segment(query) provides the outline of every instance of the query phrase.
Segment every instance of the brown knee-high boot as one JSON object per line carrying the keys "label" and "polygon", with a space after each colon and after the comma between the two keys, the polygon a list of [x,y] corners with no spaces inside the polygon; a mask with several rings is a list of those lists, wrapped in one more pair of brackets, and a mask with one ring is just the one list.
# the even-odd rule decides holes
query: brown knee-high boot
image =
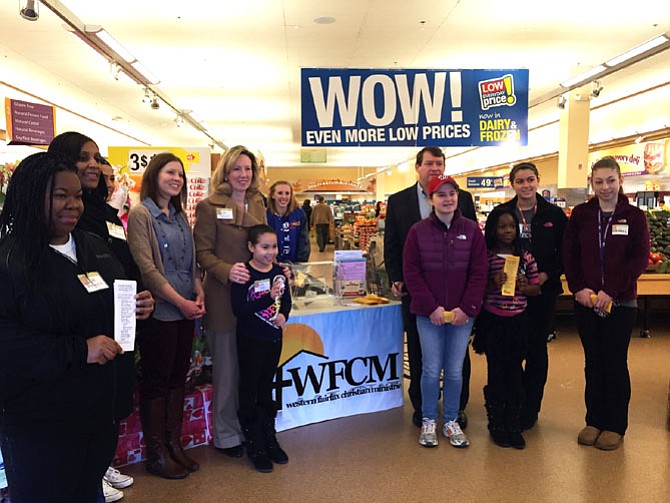
{"label": "brown knee-high boot", "polygon": [[172,458],[169,452],[165,441],[166,419],[166,401],[164,397],[150,399],[141,399],[140,408],[144,439],[147,450],[147,455],[146,470],[150,473],[160,476],[167,479],[183,479],[190,473]]}
{"label": "brown knee-high boot", "polygon": [[184,396],[185,392],[183,388],[178,388],[169,390],[167,400],[166,409],[167,413],[166,420],[166,441],[169,452],[174,460],[190,472],[198,471],[200,465],[184,453],[180,442],[183,413]]}

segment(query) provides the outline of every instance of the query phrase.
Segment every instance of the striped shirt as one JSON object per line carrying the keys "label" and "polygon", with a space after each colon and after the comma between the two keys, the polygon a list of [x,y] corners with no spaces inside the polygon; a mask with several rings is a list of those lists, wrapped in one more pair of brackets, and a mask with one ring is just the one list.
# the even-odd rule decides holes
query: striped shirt
{"label": "striped shirt", "polygon": [[[486,291],[484,302],[484,308],[488,311],[496,315],[509,317],[517,315],[524,311],[527,305],[527,297],[517,289],[513,297],[505,296],[501,295],[501,289],[495,289]],[[523,252],[520,261],[518,273],[525,275],[529,284],[533,285],[539,283],[537,263],[529,252]],[[499,272],[503,270],[505,262],[505,255],[498,255],[488,251],[489,269],[489,281]]]}

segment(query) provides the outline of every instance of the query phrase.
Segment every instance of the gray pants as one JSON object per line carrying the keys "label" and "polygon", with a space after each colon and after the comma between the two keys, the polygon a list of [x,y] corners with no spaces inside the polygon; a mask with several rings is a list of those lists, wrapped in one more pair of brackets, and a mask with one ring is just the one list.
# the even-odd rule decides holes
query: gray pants
{"label": "gray pants", "polygon": [[236,336],[235,331],[227,332],[208,331],[208,340],[213,362],[213,401],[212,405],[213,427],[213,437],[214,445],[219,448],[228,448],[240,445],[243,439],[237,415],[238,407],[238,381],[239,377],[238,366]]}

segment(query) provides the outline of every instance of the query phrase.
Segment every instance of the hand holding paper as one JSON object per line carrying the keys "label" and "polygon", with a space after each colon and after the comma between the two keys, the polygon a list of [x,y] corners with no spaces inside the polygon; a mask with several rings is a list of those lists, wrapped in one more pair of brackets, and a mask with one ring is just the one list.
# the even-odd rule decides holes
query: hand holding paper
{"label": "hand holding paper", "polygon": [[513,297],[516,289],[517,273],[518,270],[520,257],[513,255],[507,255],[505,258],[505,263],[503,269],[507,276],[507,279],[502,286],[501,293],[504,296],[508,296]]}

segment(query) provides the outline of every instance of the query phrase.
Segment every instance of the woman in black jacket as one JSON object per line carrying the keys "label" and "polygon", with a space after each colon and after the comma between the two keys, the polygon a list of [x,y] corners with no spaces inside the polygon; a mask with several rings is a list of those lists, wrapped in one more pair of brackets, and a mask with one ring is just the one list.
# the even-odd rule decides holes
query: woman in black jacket
{"label": "woman in black jacket", "polygon": [[[81,186],[74,167],[63,157],[47,152],[30,156],[20,163],[11,179],[0,221],[0,328],[0,441],[13,502],[64,501],[93,502],[100,496],[100,483],[114,451],[116,436],[114,425],[117,388],[113,360],[123,351],[114,340],[114,315],[113,284],[115,279],[125,278],[124,270],[103,240],[74,228],[84,210],[81,198]],[[137,303],[137,317],[147,317],[153,307]]]}
{"label": "woman in black jacket", "polygon": [[[84,211],[77,225],[78,229],[92,233],[105,240],[123,267],[126,277],[136,281],[139,298],[153,306],[153,300],[151,293],[143,288],[139,270],[132,257],[126,239],[126,233],[116,210],[107,204],[108,188],[102,174],[102,163],[106,162],[101,155],[97,144],[89,137],[77,132],[65,132],[55,137],[50,143],[48,151],[64,155],[74,163],[82,188],[82,199],[84,203]],[[134,352],[128,351],[114,361],[118,369],[116,375],[118,388],[116,409],[117,417],[117,425],[132,412],[134,386],[136,373]],[[132,484],[133,478],[120,473],[111,467],[110,457],[110,468],[105,478],[108,483],[116,488],[126,487]]]}
{"label": "woman in black jacket", "polygon": [[533,163],[524,162],[513,166],[509,177],[510,183],[516,194],[514,198],[502,205],[513,208],[520,222],[519,233],[524,251],[530,252],[537,262],[541,292],[538,296],[528,298],[527,311],[533,324],[531,329],[523,376],[523,382],[525,398],[520,420],[522,431],[533,427],[538,418],[548,371],[548,358],[547,345],[551,319],[553,318],[557,297],[563,292],[560,277],[563,271],[562,260],[562,240],[567,218],[563,211],[555,205],[548,202],[537,192],[540,178],[538,170]]}

